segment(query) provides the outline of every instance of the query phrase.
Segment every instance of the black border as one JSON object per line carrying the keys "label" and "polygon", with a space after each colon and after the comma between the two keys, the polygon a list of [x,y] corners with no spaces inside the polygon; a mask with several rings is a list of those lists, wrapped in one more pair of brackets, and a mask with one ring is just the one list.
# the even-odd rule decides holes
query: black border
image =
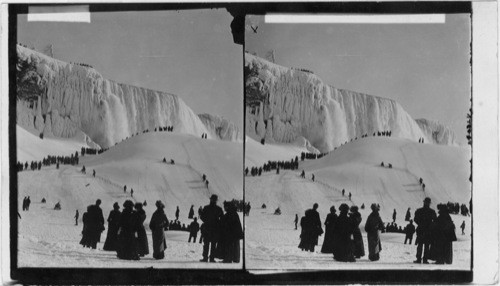
{"label": "black border", "polygon": [[[341,284],[349,283],[392,284],[453,284],[471,282],[473,277],[472,264],[471,259],[471,270],[464,271],[428,270],[347,270],[288,272],[284,273],[255,275],[245,270],[245,261],[242,270],[172,269],[143,268],[139,269],[56,268],[17,268],[18,205],[17,178],[16,164],[17,160],[16,145],[16,95],[15,88],[16,69],[17,15],[27,13],[29,6],[65,5],[64,3],[31,5],[25,4],[9,4],[8,50],[9,78],[9,119],[8,132],[9,137],[10,217],[10,237],[11,279],[22,284],[51,284],[55,285],[72,284],[236,284]],[[252,14],[279,13],[333,13],[382,14],[447,13],[445,14],[468,13],[472,15],[472,2],[304,2],[285,3],[268,2],[268,3],[159,3],[152,4],[126,3],[99,4],[79,3],[74,5],[90,5],[90,12],[135,11],[205,9],[225,8],[235,19],[231,25],[234,42],[243,45],[244,33],[244,16]]]}

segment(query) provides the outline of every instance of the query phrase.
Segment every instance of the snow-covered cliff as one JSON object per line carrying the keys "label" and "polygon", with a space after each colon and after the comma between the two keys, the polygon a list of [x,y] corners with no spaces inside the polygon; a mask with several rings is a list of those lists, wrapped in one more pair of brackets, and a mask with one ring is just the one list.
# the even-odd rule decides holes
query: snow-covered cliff
{"label": "snow-covered cliff", "polygon": [[213,137],[221,140],[230,141],[235,141],[242,140],[242,136],[238,127],[232,122],[220,116],[208,114],[199,114],[198,116],[205,126],[210,132]]}
{"label": "snow-covered cliff", "polygon": [[[246,120],[246,135],[260,141],[262,137],[267,141],[290,143],[302,136],[321,152],[327,152],[344,143],[364,134],[372,135],[376,131],[392,131],[392,136],[413,139],[426,138],[429,143],[428,133],[422,131],[417,123],[396,101],[375,96],[335,88],[326,84],[317,76],[311,72],[283,67],[260,58],[249,54],[245,54]],[[437,138],[436,142],[440,144],[449,144]]]}
{"label": "snow-covered cliff", "polygon": [[430,120],[426,119],[415,119],[417,123],[426,136],[426,137],[430,139],[432,143],[438,144],[453,145],[458,145],[454,132],[452,131],[446,126],[437,121]]}
{"label": "snow-covered cliff", "polygon": [[17,123],[26,128],[34,128],[45,135],[68,138],[73,137],[79,130],[88,135],[91,139],[102,147],[109,147],[125,138],[148,129],[152,131],[157,126],[174,126],[174,131],[191,134],[199,136],[203,133],[209,133],[207,129],[196,114],[177,95],[119,83],[106,79],[98,72],[94,68],[63,62],[18,45],[17,50],[18,59],[17,66]]}

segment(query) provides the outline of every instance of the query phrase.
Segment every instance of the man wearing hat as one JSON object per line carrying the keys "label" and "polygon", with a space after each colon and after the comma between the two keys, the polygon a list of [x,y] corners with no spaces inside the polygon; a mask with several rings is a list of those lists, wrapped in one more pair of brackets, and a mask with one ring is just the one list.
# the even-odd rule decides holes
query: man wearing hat
{"label": "man wearing hat", "polygon": [[414,217],[414,221],[418,226],[416,230],[417,236],[416,242],[417,244],[417,250],[416,259],[413,263],[422,263],[422,247],[424,248],[423,257],[423,263],[428,265],[428,260],[430,256],[431,232],[430,228],[432,224],[436,218],[436,212],[430,208],[431,200],[428,196],[424,200],[424,204],[422,208],[416,209]]}
{"label": "man wearing hat", "polygon": [[203,259],[199,260],[202,262],[208,262],[209,254],[209,247],[210,249],[210,262],[215,262],[214,258],[215,256],[216,245],[220,235],[220,219],[223,215],[222,208],[217,205],[218,196],[214,194],[210,198],[210,204],[205,206],[202,211],[200,219],[204,222],[202,233],[204,243],[203,248]]}

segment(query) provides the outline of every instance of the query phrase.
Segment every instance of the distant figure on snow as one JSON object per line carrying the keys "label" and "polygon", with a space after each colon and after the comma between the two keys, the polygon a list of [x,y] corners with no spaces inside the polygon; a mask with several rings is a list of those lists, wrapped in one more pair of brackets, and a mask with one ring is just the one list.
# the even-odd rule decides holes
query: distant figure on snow
{"label": "distant figure on snow", "polygon": [[460,227],[461,227],[462,233],[462,235],[465,235],[465,231],[464,233],[465,227],[465,220],[464,220]]}
{"label": "distant figure on snow", "polygon": [[76,212],[74,219],[75,217],[75,226],[79,225],[78,224],[79,213],[77,209]]}
{"label": "distant figure on snow", "polygon": [[279,207],[276,209],[275,210],[274,215],[281,215],[281,211]]}
{"label": "distant figure on snow", "polygon": [[133,189],[131,187],[131,197],[133,197],[133,193],[134,193]]}
{"label": "distant figure on snow", "polygon": [[45,197],[44,199],[43,197],[41,203],[46,203]]}
{"label": "distant figure on snow", "polygon": [[263,203],[261,207],[262,209],[266,209],[267,207],[265,203]]}
{"label": "distant figure on snow", "polygon": [[175,214],[176,220],[180,219],[179,218],[180,210],[179,211],[179,206],[177,206]]}
{"label": "distant figure on snow", "polygon": [[125,184],[123,189],[124,191],[124,193],[126,193],[127,186]]}
{"label": "distant figure on snow", "polygon": [[345,194],[345,189],[342,189],[342,196],[346,195]]}
{"label": "distant figure on snow", "polygon": [[405,216],[405,221],[410,221],[411,215],[410,211],[411,209],[412,208],[408,208]]}
{"label": "distant figure on snow", "polygon": [[316,175],[312,174],[312,179],[313,183],[315,180],[315,176]]}
{"label": "distant figure on snow", "polygon": [[175,163],[176,162],[172,159],[171,158],[170,162],[173,166]]}
{"label": "distant figure on snow", "polygon": [[351,200],[352,195],[350,191],[349,194],[349,200]]}
{"label": "distant figure on snow", "polygon": [[394,223],[396,220],[397,213],[395,208],[393,211],[392,218]]}
{"label": "distant figure on snow", "polygon": [[82,173],[85,174],[86,174],[86,169],[84,165],[83,166],[81,170]]}
{"label": "distant figure on snow", "polygon": [[409,239],[409,245],[413,244],[412,243],[413,235],[415,232],[415,227],[413,223],[413,219],[412,221],[410,218],[409,223],[405,228],[405,232],[406,236],[405,235],[404,245]]}
{"label": "distant figure on snow", "polygon": [[383,163],[382,161],[381,166],[384,167],[384,162]]}
{"label": "distant figure on snow", "polygon": [[194,215],[194,205],[192,205],[189,211],[188,215],[188,219],[193,219]]}
{"label": "distant figure on snow", "polygon": [[190,234],[189,236],[188,243],[191,242],[192,237],[193,239],[193,243],[196,243],[197,235],[197,234],[199,230],[199,225],[197,221],[197,220],[196,216],[189,226],[189,230]]}
{"label": "distant figure on snow", "polygon": [[54,207],[54,210],[61,210],[61,206],[60,202],[57,202]]}
{"label": "distant figure on snow", "polygon": [[93,170],[93,177],[97,176],[96,175],[96,172],[94,168]]}
{"label": "distant figure on snow", "polygon": [[297,230],[298,220],[298,215],[297,213],[294,220],[295,226],[295,230]]}

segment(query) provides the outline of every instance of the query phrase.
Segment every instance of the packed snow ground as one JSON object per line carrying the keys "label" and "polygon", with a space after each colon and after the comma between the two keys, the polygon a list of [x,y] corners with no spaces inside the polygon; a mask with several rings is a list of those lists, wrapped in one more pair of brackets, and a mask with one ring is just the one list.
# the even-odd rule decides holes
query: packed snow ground
{"label": "packed snow ground", "polygon": [[[219,194],[219,206],[225,200],[242,199],[243,195],[242,189],[243,143],[202,139],[191,135],[163,132],[141,134],[112,147],[101,155],[88,155],[80,158],[79,166],[61,165],[59,170],[54,166],[44,167],[39,171],[24,171],[18,173],[19,191],[19,224],[18,267],[116,267],[201,268],[241,268],[243,264],[202,263],[198,260],[202,258],[202,243],[188,244],[189,232],[166,231],[167,247],[164,260],[153,260],[152,255],[152,244],[149,221],[155,209],[154,202],[160,198],[166,205],[165,211],[169,220],[175,219],[176,205],[180,208],[180,221],[187,226],[192,221],[187,219],[190,206],[194,204],[195,216],[199,207],[208,204],[210,195]],[[118,202],[121,206],[127,198],[139,202],[147,201],[145,226],[150,246],[150,254],[139,261],[124,261],[116,258],[116,253],[103,251],[102,247],[106,238],[107,222],[97,250],[84,249],[79,243],[82,229],[81,217],[88,205],[94,204],[97,198],[102,200],[102,208],[106,220],[114,202]],[[32,203],[29,212],[22,212],[22,199],[26,196],[30,196]],[[80,214],[79,225],[75,226],[74,214],[78,208]],[[209,181],[208,189],[201,179],[202,174],[206,174]],[[62,211],[52,210],[56,202],[61,202]],[[168,161],[175,160],[175,165],[162,163],[164,156]],[[87,175],[80,172],[82,165],[86,165]],[[134,188],[134,197],[130,198],[130,188]],[[92,169],[96,169],[96,178],[92,177]],[[42,197],[47,200],[47,204],[41,204]],[[123,185],[127,185],[127,193],[123,192]],[[55,148],[53,154],[58,154]]]}
{"label": "packed snow ground", "polygon": [[[411,140],[383,137],[367,137],[344,145],[329,155],[317,160],[307,160],[299,163],[299,171],[281,170],[279,175],[274,170],[259,177],[246,176],[245,181],[245,197],[253,206],[250,216],[246,218],[246,264],[248,269],[431,269],[470,270],[471,245],[470,228],[470,218],[459,215],[451,215],[456,227],[458,241],[454,243],[454,260],[452,265],[434,265],[412,264],[416,254],[416,245],[403,245],[405,235],[398,233],[382,233],[382,249],[380,261],[370,262],[367,257],[368,253],[364,223],[370,212],[370,205],[374,202],[381,204],[381,216],[384,223],[391,222],[393,209],[397,211],[396,224],[403,227],[408,223],[403,220],[407,209],[410,206],[412,218],[416,209],[422,206],[423,199],[427,196],[432,198],[432,208],[436,209],[437,203],[450,201],[468,204],[470,197],[469,169],[468,164],[470,153],[469,149],[457,147],[415,143]],[[334,262],[332,255],[320,253],[324,236],[320,237],[315,253],[303,252],[298,248],[300,229],[294,230],[295,213],[302,217],[306,209],[311,208],[316,201],[319,205],[319,212],[323,224],[331,204],[337,207],[342,203],[361,205],[365,203],[365,209],[360,211],[363,221],[360,226],[363,236],[366,255],[355,263]],[[255,145],[247,144],[246,162],[255,162],[262,158],[269,160],[284,160],[273,154],[282,154],[295,148],[283,146],[282,152],[260,150],[258,158],[247,160],[254,152],[247,149]],[[421,176],[427,186],[425,193],[417,181]],[[466,224],[465,235],[461,235],[460,225],[464,219]],[[379,166],[382,161],[393,164],[393,169]],[[272,215],[277,207],[281,209],[282,215]],[[300,178],[300,173],[304,169],[306,173],[306,179]],[[311,173],[315,173],[316,181],[312,182]],[[350,191],[352,195],[352,202],[347,198]],[[260,208],[263,203],[267,204],[267,209]],[[345,197],[341,192],[342,188],[346,190]],[[268,149],[273,150],[277,145]],[[288,160],[294,157],[289,155]],[[414,234],[413,244],[416,238]]]}

